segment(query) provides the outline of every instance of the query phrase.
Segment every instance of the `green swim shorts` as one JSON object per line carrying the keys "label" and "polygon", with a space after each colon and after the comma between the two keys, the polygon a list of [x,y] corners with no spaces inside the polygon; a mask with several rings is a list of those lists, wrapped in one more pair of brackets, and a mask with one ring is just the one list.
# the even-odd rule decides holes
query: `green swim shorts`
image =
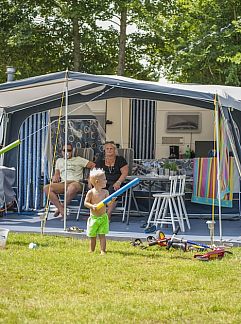
{"label": "green swim shorts", "polygon": [[87,236],[90,237],[95,237],[99,234],[104,234],[102,235],[108,234],[109,230],[109,221],[107,213],[104,214],[100,216],[95,216],[91,215],[88,219],[87,224]]}

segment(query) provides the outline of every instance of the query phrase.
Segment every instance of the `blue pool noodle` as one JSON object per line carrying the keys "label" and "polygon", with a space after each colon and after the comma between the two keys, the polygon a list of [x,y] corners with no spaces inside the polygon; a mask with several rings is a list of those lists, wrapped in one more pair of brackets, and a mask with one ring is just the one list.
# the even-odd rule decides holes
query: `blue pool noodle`
{"label": "blue pool noodle", "polygon": [[135,185],[139,184],[140,180],[139,178],[135,178],[135,179],[131,181],[116,191],[99,203],[98,202],[97,207],[96,205],[97,210],[101,208],[105,205],[112,201],[112,199],[116,198],[117,197],[132,187],[137,186]]}

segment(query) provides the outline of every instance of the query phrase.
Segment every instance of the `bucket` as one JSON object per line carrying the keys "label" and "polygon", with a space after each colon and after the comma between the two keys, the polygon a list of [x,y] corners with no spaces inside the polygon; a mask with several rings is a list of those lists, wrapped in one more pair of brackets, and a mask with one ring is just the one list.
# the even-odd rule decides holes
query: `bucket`
{"label": "bucket", "polygon": [[0,249],[4,249],[6,246],[7,239],[9,231],[8,229],[0,228]]}

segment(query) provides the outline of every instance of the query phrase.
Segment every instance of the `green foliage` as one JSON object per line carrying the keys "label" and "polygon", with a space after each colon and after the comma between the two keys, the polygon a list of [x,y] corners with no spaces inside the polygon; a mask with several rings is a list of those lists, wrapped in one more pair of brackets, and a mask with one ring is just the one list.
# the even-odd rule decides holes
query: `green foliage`
{"label": "green foliage", "polygon": [[[143,5],[138,1],[117,1],[105,0],[101,2],[96,0],[82,1],[75,0],[67,1],[56,0],[26,1],[21,0],[16,2],[4,0],[0,10],[3,18],[0,28],[0,81],[4,82],[6,78],[5,72],[8,65],[14,65],[17,69],[17,79],[67,69],[72,70],[77,69],[83,72],[101,74],[115,74],[117,70],[119,45],[119,31],[112,28],[104,29],[97,24],[98,20],[107,21],[114,19],[120,12],[123,6],[128,6],[128,23],[132,23],[136,18]],[[156,79],[156,73],[153,64],[142,63],[146,57],[144,45],[146,40],[141,37],[136,37],[138,33],[134,35],[128,35],[126,46],[126,75],[139,78]]]}
{"label": "green foliage", "polygon": [[175,162],[171,162],[170,165],[170,170],[173,171],[177,172],[178,170],[177,164]]}
{"label": "green foliage", "polygon": [[[8,239],[6,250],[0,250],[0,288],[1,292],[0,313],[0,322],[5,323],[153,323],[192,323],[207,322],[240,323],[241,319],[241,307],[239,301],[239,289],[241,282],[240,272],[241,258],[241,248],[233,248],[233,255],[226,255],[221,261],[202,262],[194,259],[191,252],[183,252],[179,250],[168,250],[156,246],[143,250],[130,246],[129,242],[107,241],[108,254],[100,257],[99,250],[92,254],[88,252],[88,241],[71,238],[10,233]],[[38,248],[33,250],[28,249],[29,242],[34,242],[38,244]]]}
{"label": "green foliage", "polygon": [[176,171],[174,172],[178,171],[178,167],[176,163],[177,162],[169,162],[168,160],[166,161],[165,162],[163,166],[164,169],[168,169],[172,171]]}
{"label": "green foliage", "polygon": [[163,166],[164,169],[169,169],[170,170],[171,165],[169,161],[167,160],[166,160]]}
{"label": "green foliage", "polygon": [[[125,46],[125,75],[139,79],[158,80],[161,74],[174,81],[214,84],[223,84],[241,86],[241,54],[240,45],[241,23],[241,11],[240,0],[135,0],[131,1],[123,0],[87,0],[41,0],[37,1],[23,0],[16,1],[2,0],[0,7],[0,82],[6,80],[6,66],[12,65],[17,68],[17,79],[66,69],[99,74],[116,74],[118,66],[120,46]],[[124,7],[127,11],[127,27],[133,26],[133,30],[127,34],[125,43],[120,45],[120,15]],[[99,25],[99,21],[108,23],[112,22],[117,29],[112,27],[104,28]]]}
{"label": "green foliage", "polygon": [[[185,1],[177,0],[175,4],[170,17],[164,14],[156,15],[155,22],[151,24],[151,28],[157,37],[157,40],[162,42],[163,46],[156,49],[160,54],[159,66],[163,68],[167,77],[175,81],[214,84],[222,84],[239,86],[241,83],[240,41],[241,11],[240,0],[234,0],[229,1],[223,0],[189,0]],[[155,57],[158,54],[154,53]]]}

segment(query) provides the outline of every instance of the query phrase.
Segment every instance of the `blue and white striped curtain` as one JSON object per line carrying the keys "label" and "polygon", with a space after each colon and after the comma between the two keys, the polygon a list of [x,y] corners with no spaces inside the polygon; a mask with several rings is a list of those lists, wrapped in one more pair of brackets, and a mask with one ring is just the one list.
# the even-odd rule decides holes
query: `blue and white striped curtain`
{"label": "blue and white striped curtain", "polygon": [[131,146],[134,150],[135,153],[134,158],[139,159],[155,159],[155,139],[156,117],[156,101],[146,100],[132,99],[131,102]]}
{"label": "blue and white striped curtain", "polygon": [[20,140],[22,141],[22,145],[20,145],[19,153],[18,174],[18,195],[19,205],[21,210],[35,210],[41,208],[45,205],[45,198],[43,197],[42,190],[43,185],[48,182],[48,175],[47,160],[44,156],[44,151],[47,133],[48,131],[48,112],[45,112],[37,114],[31,116],[25,120],[20,129]]}

